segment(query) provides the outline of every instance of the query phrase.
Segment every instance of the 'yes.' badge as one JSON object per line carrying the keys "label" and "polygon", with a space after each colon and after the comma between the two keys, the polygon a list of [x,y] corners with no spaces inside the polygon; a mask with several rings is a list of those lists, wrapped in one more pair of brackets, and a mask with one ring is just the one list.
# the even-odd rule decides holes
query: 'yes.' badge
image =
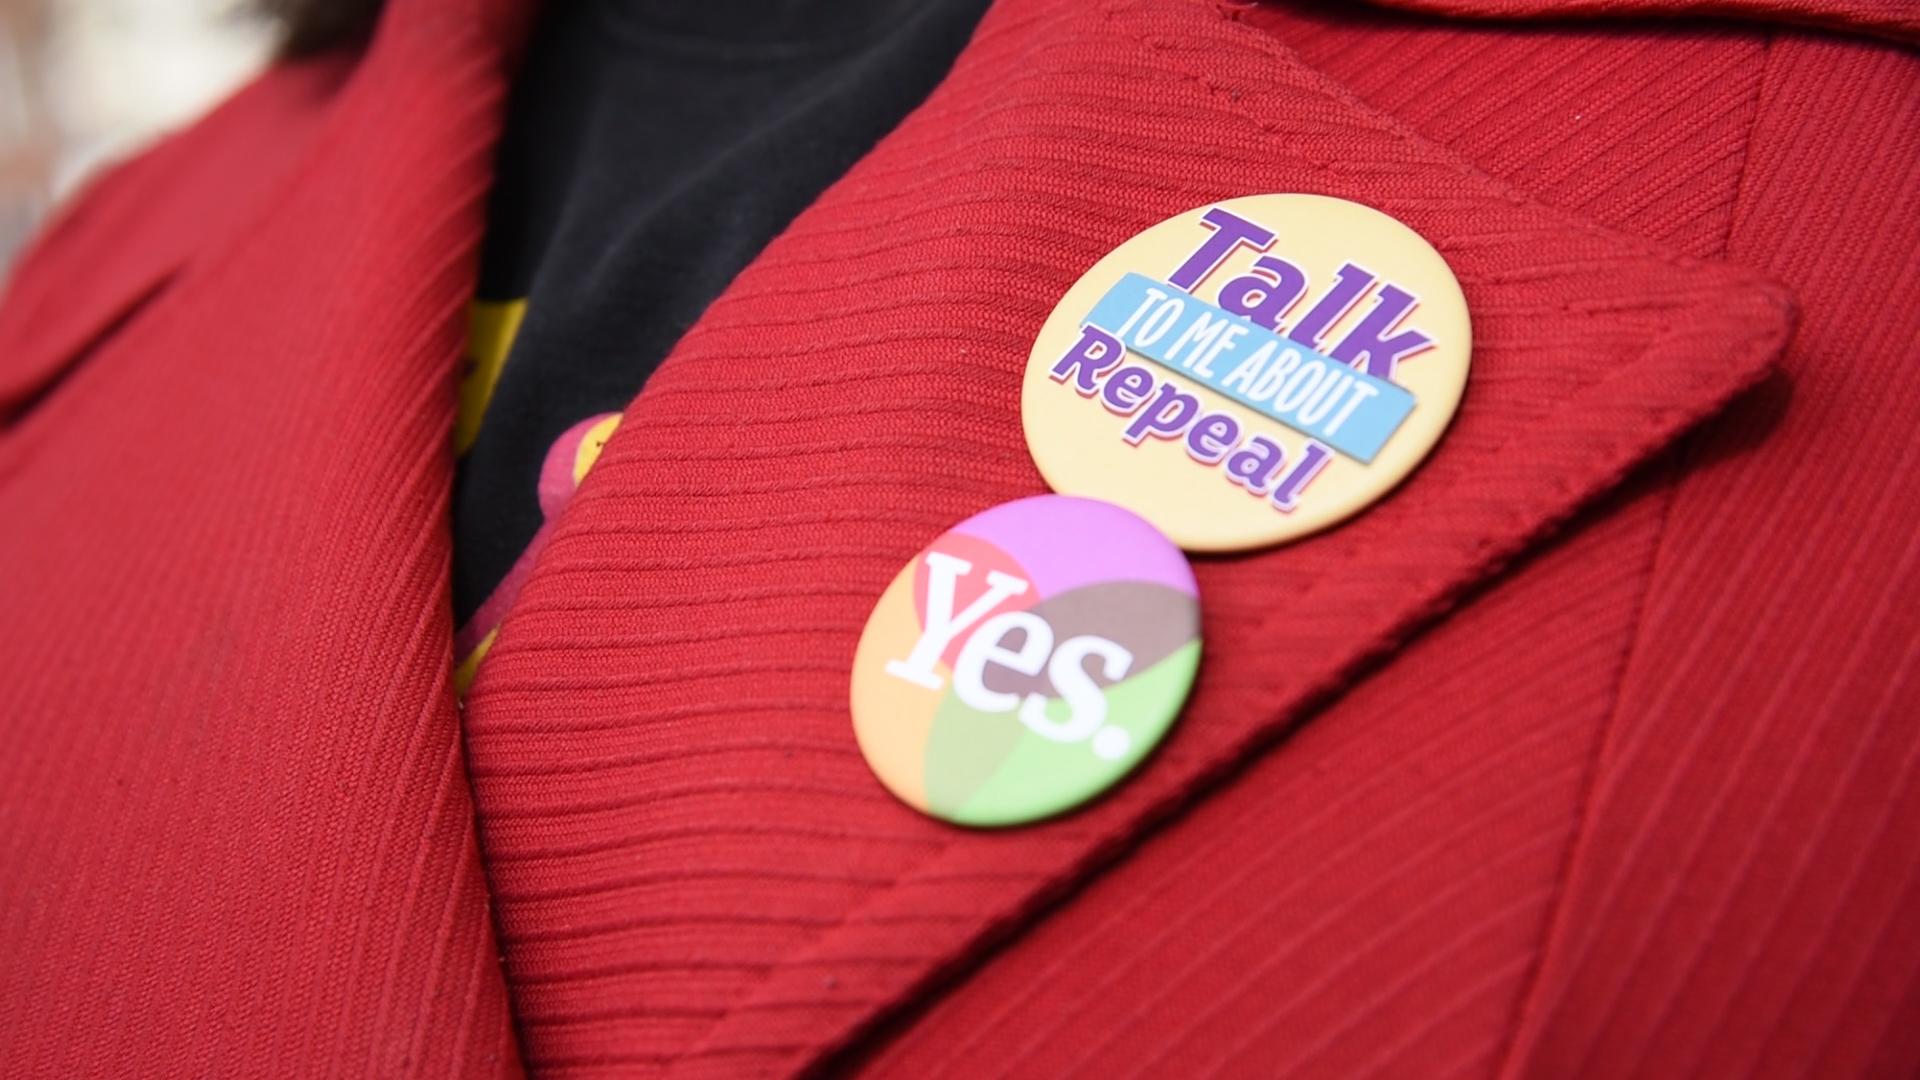
{"label": "'yes.' badge", "polygon": [[1201,649],[1198,589],[1183,552],[1131,511],[1093,500],[1045,494],[993,506],[939,536],[902,569],[878,601],[859,643],[852,672],[851,708],[856,738],[869,766],[892,793],[924,813],[959,824],[985,827],[1017,824],[1057,814],[1097,795],[1141,763],[1177,717],[1193,684]]}
{"label": "'yes.' badge", "polygon": [[1023,381],[1022,411],[1026,440],[1038,468],[1055,492],[1109,501],[1137,512],[1189,552],[1235,551],[1291,540],[1341,521],[1380,498],[1412,471],[1437,443],[1462,398],[1472,349],[1465,297],[1442,257],[1416,233],[1388,215],[1351,201],[1306,194],[1268,194],[1223,200],[1176,216],[1138,234],[1095,264],[1066,293],[1038,334]]}

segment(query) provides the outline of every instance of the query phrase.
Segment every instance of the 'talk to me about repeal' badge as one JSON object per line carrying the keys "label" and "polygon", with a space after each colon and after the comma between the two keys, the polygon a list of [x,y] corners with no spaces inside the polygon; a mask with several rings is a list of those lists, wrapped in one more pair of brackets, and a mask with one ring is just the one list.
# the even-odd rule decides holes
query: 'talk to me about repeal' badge
{"label": "'talk to me about repeal' badge", "polygon": [[859,643],[852,673],[851,708],[859,748],[878,777],[898,798],[933,816],[964,825],[1001,827],[1047,817],[1086,801],[1131,771],[1156,745],[1177,715],[1193,683],[1201,652],[1198,589],[1184,554],[1144,520],[1120,506],[1047,494],[998,505],[958,524],[913,558],[882,595]]}
{"label": "'talk to me about repeal' badge", "polygon": [[1192,210],[1149,228],[1098,261],[1063,297],[1037,337],[1023,383],[1023,423],[1031,455],[1054,491],[1112,502],[1140,514],[1183,548],[1196,552],[1244,550],[1290,540],[1337,523],[1377,500],[1408,475],[1435,445],[1460,403],[1470,363],[1470,325],[1462,291],[1439,253],[1392,217],[1356,203],[1310,194],[1270,194],[1231,199]]}

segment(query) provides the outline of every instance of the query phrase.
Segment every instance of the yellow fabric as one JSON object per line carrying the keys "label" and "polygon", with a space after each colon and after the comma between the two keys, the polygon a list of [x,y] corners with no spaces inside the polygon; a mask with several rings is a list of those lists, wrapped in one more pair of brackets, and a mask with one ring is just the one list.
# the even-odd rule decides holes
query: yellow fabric
{"label": "yellow fabric", "polygon": [[477,436],[485,413],[526,310],[526,299],[505,301],[474,301],[470,307],[467,364],[460,384],[455,436],[456,453],[463,454],[469,450]]}

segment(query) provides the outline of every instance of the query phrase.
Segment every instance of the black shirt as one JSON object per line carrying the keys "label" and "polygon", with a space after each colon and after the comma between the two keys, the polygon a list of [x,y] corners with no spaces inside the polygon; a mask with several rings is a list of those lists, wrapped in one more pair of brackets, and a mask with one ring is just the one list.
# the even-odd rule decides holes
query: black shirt
{"label": "black shirt", "polygon": [[702,311],[783,228],[928,95],[966,43],[988,0],[728,0],[716,3],[647,4],[633,0],[579,0],[550,7],[535,35],[509,110],[492,204],[456,444],[462,455],[454,495],[456,649],[463,689],[554,517],[630,400]]}

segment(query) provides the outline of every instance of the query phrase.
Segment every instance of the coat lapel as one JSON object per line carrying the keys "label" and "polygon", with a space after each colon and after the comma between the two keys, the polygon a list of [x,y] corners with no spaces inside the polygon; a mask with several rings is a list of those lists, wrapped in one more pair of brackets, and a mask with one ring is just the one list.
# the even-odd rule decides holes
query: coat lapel
{"label": "coat lapel", "polygon": [[[0,891],[8,932],[9,1034],[32,1019],[24,1069],[42,1074],[517,1075],[517,1059],[478,853],[451,680],[447,509],[460,315],[472,293],[491,149],[507,79],[498,41],[452,4],[401,0],[369,51],[327,99],[280,106],[233,126],[286,84],[268,83],[174,147],[109,178],[27,266],[0,330],[0,367],[39,399],[0,440],[0,590],[9,616],[0,627],[1,712],[13,746],[1,785],[10,860]],[[164,279],[167,288],[115,334],[88,329]],[[259,157],[288,154],[294,163],[251,173]],[[123,267],[89,275],[89,254]],[[275,114],[303,130],[274,131]]]}
{"label": "coat lapel", "polygon": [[[394,100],[343,111],[335,106],[349,82],[377,82],[372,61],[382,54],[416,84],[472,94],[471,86],[449,82],[484,78],[495,96],[503,89],[534,9],[529,0],[395,0],[376,43],[364,57],[343,52],[275,65],[200,122],[97,178],[51,221],[6,277],[0,317],[0,430],[4,430],[88,354],[162,294],[194,264],[258,241],[260,220],[287,200],[289,181],[317,166],[313,154],[322,149],[331,161],[347,160],[340,128],[377,125],[368,115],[400,107]],[[462,52],[488,57],[483,66],[454,71],[441,57]],[[476,123],[498,124],[489,98],[474,97]],[[447,134],[491,139],[488,130],[462,127]],[[385,130],[398,130],[388,114]]]}
{"label": "coat lapel", "polygon": [[50,387],[67,368],[164,289],[196,252],[231,241],[242,222],[258,215],[262,198],[277,190],[290,168],[308,152],[322,112],[313,105],[332,96],[350,65],[339,57],[276,67],[199,124],[102,177],[53,220],[13,270],[0,312],[0,339],[8,344],[0,359],[0,427]]}
{"label": "coat lapel", "polygon": [[[467,730],[487,855],[530,1065],[643,1067],[676,1076],[786,1073],[807,1067],[1031,919],[1055,898],[1296,724],[1505,561],[1764,373],[1792,324],[1787,297],[1754,274],[1686,259],[1533,204],[1367,107],[1224,9],[1183,0],[1009,0],[995,9],[941,90],[765,253],[706,314],[640,396],[557,528],[468,701]],[[1317,192],[1370,203],[1434,242],[1462,280],[1475,320],[1475,368],[1459,418],[1430,461],[1395,494],[1346,526],[1293,546],[1242,557],[1198,559],[1208,651],[1194,700],[1163,750],[1102,803],[1052,824],[999,834],[961,831],[924,819],[893,800],[868,773],[849,731],[846,676],[865,617],[890,576],[927,540],[979,508],[1044,490],[1021,442],[1017,395],[1029,343],[1054,302],[1090,263],[1141,228],[1208,200],[1264,191]]]}
{"label": "coat lapel", "polygon": [[1728,17],[1814,26],[1871,34],[1909,43],[1920,42],[1920,9],[1906,0],[1374,0],[1382,5],[1463,18],[1510,19],[1647,18]]}

